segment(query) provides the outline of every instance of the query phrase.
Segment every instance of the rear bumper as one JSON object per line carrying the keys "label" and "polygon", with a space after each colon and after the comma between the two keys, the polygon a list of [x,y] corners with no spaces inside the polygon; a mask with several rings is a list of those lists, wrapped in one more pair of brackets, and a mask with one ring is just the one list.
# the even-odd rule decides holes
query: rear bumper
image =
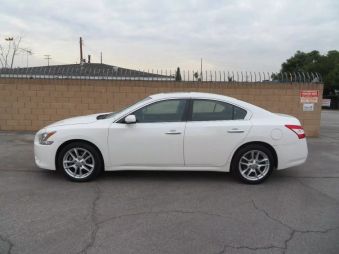
{"label": "rear bumper", "polygon": [[279,145],[275,147],[277,153],[278,161],[278,166],[277,168],[278,170],[296,166],[303,164],[306,160],[308,155],[308,151],[306,138],[304,138],[293,143],[287,144]]}

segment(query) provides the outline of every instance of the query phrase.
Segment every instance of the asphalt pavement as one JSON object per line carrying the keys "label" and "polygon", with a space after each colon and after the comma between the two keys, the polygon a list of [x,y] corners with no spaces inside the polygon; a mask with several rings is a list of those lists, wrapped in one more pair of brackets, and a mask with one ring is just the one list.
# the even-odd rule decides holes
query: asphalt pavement
{"label": "asphalt pavement", "polygon": [[176,253],[180,254],[255,253],[339,253],[339,111],[323,111],[322,116],[321,137],[308,139],[309,159],[304,165],[281,171],[274,172],[268,181],[260,185],[247,185],[237,182],[230,174],[209,172],[113,172],[105,173],[95,181],[88,183],[77,183],[69,182],[60,174],[39,169],[34,165],[33,152],[33,133],[0,132],[0,253],[110,253],[127,254]]}

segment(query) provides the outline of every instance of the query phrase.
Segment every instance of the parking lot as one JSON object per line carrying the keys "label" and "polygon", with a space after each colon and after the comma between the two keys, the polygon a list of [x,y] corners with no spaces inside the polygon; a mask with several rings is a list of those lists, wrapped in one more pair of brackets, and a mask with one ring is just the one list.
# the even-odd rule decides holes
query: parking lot
{"label": "parking lot", "polygon": [[237,182],[230,174],[206,172],[113,172],[105,173],[95,181],[88,183],[73,183],[66,180],[60,174],[39,169],[35,166],[33,156],[33,133],[0,132],[0,253],[141,253],[200,253],[204,254],[229,253],[339,253],[339,111],[323,111],[322,116],[321,137],[308,139],[309,149],[309,158],[305,165],[281,171],[274,172],[269,180],[261,185],[247,185]]}

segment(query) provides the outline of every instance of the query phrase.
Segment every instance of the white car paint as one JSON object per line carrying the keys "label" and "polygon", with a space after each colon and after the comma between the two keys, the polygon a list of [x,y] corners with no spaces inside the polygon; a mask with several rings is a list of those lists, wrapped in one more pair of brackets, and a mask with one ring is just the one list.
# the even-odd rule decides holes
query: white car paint
{"label": "white car paint", "polygon": [[[263,142],[269,145],[275,150],[278,160],[277,169],[283,169],[304,163],[308,155],[306,138],[299,139],[296,134],[284,125],[300,125],[299,120],[291,116],[275,114],[249,103],[225,96],[213,94],[192,92],[190,93],[171,93],[154,95],[104,119],[97,120],[98,114],[71,118],[54,123],[37,132],[34,143],[35,160],[38,167],[51,170],[56,170],[56,156],[59,147],[70,140],[85,140],[95,145],[102,154],[106,171],[119,170],[162,170],[193,170],[230,171],[230,164],[235,151],[241,146],[250,142]],[[247,110],[247,116],[242,120],[195,121],[179,122],[144,123],[126,124],[117,122],[140,108],[158,101],[180,99],[203,99],[214,100],[228,103]],[[39,134],[53,131],[57,132],[48,139],[54,143],[48,145],[39,144]],[[178,132],[177,135],[166,134],[169,132]]]}

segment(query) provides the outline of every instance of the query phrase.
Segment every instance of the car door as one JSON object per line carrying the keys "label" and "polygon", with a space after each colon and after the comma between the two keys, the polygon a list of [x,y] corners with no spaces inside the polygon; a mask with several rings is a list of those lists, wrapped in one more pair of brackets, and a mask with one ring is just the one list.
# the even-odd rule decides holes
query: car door
{"label": "car door", "polygon": [[117,123],[113,123],[109,131],[109,139],[108,137],[110,155],[113,167],[130,167],[134,168],[155,167],[169,167],[184,166],[183,144],[186,121],[187,102],[186,99],[172,99],[168,100],[164,100],[152,103],[139,109],[132,113],[136,116],[137,123],[129,124],[124,123],[123,119]]}
{"label": "car door", "polygon": [[190,110],[191,111],[186,126],[184,142],[185,166],[192,167],[220,167],[225,165],[229,156],[232,152],[234,148],[238,146],[246,136],[251,126],[250,121],[244,120],[248,111],[236,106],[221,101],[202,99],[192,99]]}

